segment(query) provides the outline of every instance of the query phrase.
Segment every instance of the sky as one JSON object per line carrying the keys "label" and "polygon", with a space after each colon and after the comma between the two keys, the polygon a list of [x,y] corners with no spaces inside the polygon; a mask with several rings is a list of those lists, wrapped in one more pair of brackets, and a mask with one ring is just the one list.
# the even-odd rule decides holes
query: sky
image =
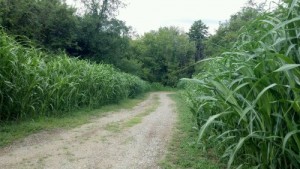
{"label": "sky", "polygon": [[[127,26],[131,26],[136,34],[142,35],[146,32],[153,30],[157,30],[161,27],[170,26],[176,26],[188,33],[190,27],[194,21],[201,20],[203,21],[205,25],[209,27],[209,33],[213,34],[218,27],[220,22],[224,22],[230,18],[230,16],[241,10],[242,7],[246,4],[248,0],[122,0],[127,6],[119,9],[119,13],[117,16],[118,19],[125,21]],[[265,0],[255,0],[257,2],[261,2]],[[67,0],[68,3],[75,0]]]}

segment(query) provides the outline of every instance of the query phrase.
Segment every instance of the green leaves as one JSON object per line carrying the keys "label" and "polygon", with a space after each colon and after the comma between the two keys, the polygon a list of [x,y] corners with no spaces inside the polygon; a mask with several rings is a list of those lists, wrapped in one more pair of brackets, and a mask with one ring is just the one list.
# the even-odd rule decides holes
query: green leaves
{"label": "green leaves", "polygon": [[274,71],[275,72],[287,71],[293,69],[294,69],[298,67],[300,67],[300,64],[286,64]]}
{"label": "green leaves", "polygon": [[208,131],[208,127],[214,123],[215,123],[215,120],[221,116],[231,113],[229,112],[223,112],[218,114],[217,114],[209,117],[209,118],[204,125],[200,128],[199,135],[199,139],[198,141],[204,138],[203,137],[203,136],[206,131],[207,129]]}
{"label": "green leaves", "polygon": [[93,64],[86,61],[80,60],[63,55],[52,57],[34,48],[26,48],[22,47],[4,33],[0,31],[0,44],[3,44],[0,49],[0,122],[10,120],[21,120],[25,118],[32,118],[42,116],[59,116],[73,110],[83,107],[95,108],[103,105],[117,102],[128,97],[134,97],[147,90],[150,86],[146,82],[135,76],[120,72],[109,65],[99,64]]}
{"label": "green leaves", "polygon": [[[300,130],[299,126],[300,112],[299,114],[300,87],[299,76],[300,78],[299,49],[300,43],[294,33],[298,34],[300,25],[299,18],[299,0],[290,0],[288,4],[284,4],[272,13],[267,13],[262,17],[263,21],[257,19],[253,21],[251,25],[245,25],[241,37],[248,37],[239,39],[230,52],[223,53],[222,58],[214,59],[210,58],[200,64],[204,68],[191,80],[184,80],[188,98],[193,114],[195,125],[199,130],[199,142],[206,147],[215,148],[225,155],[222,156],[227,162],[227,168],[246,168],[271,169],[284,168],[295,169],[300,167]],[[225,115],[225,112],[230,112]]]}
{"label": "green leaves", "polygon": [[134,50],[133,56],[141,63],[142,77],[148,81],[153,82],[159,82],[163,84],[163,85],[174,86],[177,84],[179,79],[185,77],[190,77],[194,71],[194,55],[195,47],[194,43],[190,42],[188,36],[177,27],[163,27],[158,30],[147,33],[143,36],[137,40],[133,40]]}

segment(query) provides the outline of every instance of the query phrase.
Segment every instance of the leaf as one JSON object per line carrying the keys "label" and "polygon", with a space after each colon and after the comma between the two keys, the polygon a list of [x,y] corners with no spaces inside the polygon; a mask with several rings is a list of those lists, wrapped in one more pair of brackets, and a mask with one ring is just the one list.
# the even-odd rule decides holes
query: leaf
{"label": "leaf", "polygon": [[249,82],[245,82],[247,83],[244,83],[236,87],[233,92],[235,93],[236,92],[240,89],[249,84]]}
{"label": "leaf", "polygon": [[222,93],[224,98],[226,98],[226,101],[230,102],[232,104],[237,105],[237,101],[236,100],[232,95],[232,93],[230,93],[229,89],[222,83],[215,81],[211,81],[211,82],[217,89],[220,93]]}
{"label": "leaf", "polygon": [[197,97],[199,100],[202,100],[205,101],[203,100],[208,101],[217,101],[217,99],[211,96],[201,96]]}
{"label": "leaf", "polygon": [[254,133],[252,133],[247,136],[242,138],[241,137],[238,143],[235,147],[233,152],[230,154],[230,158],[227,165],[227,169],[230,169],[235,157],[235,156],[240,149],[243,145],[246,140],[252,137],[257,137],[259,136]]}
{"label": "leaf", "polygon": [[276,70],[273,72],[278,72],[290,70],[300,66],[300,64],[286,64]]}
{"label": "leaf", "polygon": [[291,44],[285,54],[287,56],[288,56],[290,52],[296,45],[297,44],[292,44],[292,46]]}
{"label": "leaf", "polygon": [[291,136],[295,134],[300,133],[300,130],[292,130],[294,131],[289,132],[285,137],[283,141],[283,144],[282,148],[285,152],[285,149],[287,142]]}
{"label": "leaf", "polygon": [[253,102],[253,105],[257,104],[256,103],[265,92],[271,88],[275,86],[277,86],[277,84],[275,83],[272,84],[266,87],[258,94],[256,98]]}
{"label": "leaf", "polygon": [[296,5],[298,1],[299,0],[293,0],[293,1],[290,6],[289,9],[288,16],[290,16]]}
{"label": "leaf", "polygon": [[248,137],[249,136],[241,138],[240,139],[237,145],[236,145],[234,150],[233,153],[230,154],[230,158],[227,165],[227,169],[230,169],[233,162],[236,154],[238,151],[242,146]]}
{"label": "leaf", "polygon": [[215,120],[216,119],[220,117],[221,116],[231,113],[232,112],[223,112],[218,114],[217,114],[209,117],[209,118],[204,125],[200,128],[198,141],[201,140],[206,130]]}
{"label": "leaf", "polygon": [[298,16],[294,18],[280,23],[281,24],[276,25],[275,27],[262,37],[262,39],[263,39],[270,34],[282,27],[286,26],[288,24],[292,23],[296,21],[299,21],[300,20],[300,16]]}

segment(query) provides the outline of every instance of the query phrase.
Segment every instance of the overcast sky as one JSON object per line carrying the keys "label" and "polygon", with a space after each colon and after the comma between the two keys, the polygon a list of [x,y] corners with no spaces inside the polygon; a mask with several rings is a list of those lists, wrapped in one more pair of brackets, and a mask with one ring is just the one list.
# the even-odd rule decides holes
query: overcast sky
{"label": "overcast sky", "polygon": [[[187,32],[194,21],[201,19],[209,28],[209,32],[212,33],[217,29],[220,21],[223,22],[229,19],[231,15],[237,12],[246,4],[248,0],[122,0],[127,6],[119,10],[119,14],[117,18],[126,22],[127,25],[132,27],[135,32],[141,35],[152,30],[156,30],[160,27],[167,26],[177,26],[181,28]],[[256,2],[260,2],[265,0],[256,0]],[[66,0],[71,1],[73,0]]]}
{"label": "overcast sky", "polygon": [[120,9],[118,18],[125,21],[128,25],[132,26],[135,31],[140,35],[151,30],[156,30],[162,26],[177,26],[187,31],[188,31],[192,23],[197,20],[201,19],[209,28],[209,32],[213,33],[213,31],[219,26],[219,21],[223,21],[230,18],[228,17],[233,14],[239,11],[244,4],[248,1],[246,0],[129,0],[123,1],[127,4],[127,8]]}

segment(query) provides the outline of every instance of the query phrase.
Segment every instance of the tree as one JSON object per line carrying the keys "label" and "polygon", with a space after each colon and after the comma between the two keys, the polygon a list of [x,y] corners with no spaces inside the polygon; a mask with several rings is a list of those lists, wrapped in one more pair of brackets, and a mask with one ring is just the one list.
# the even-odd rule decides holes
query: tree
{"label": "tree", "polygon": [[96,25],[95,29],[99,30],[104,26],[105,22],[115,17],[115,13],[116,13],[119,7],[125,5],[119,0],[82,0],[80,1],[84,4],[86,9],[85,14],[92,16],[95,20],[94,20]]}
{"label": "tree", "polygon": [[55,50],[60,49],[65,49],[74,47],[75,43],[76,35],[76,26],[77,18],[74,14],[76,10],[64,4],[59,0],[25,0],[21,1],[17,0],[0,0],[0,23],[10,34],[19,35],[25,36],[34,41],[39,45],[45,46],[49,49]]}
{"label": "tree", "polygon": [[126,26],[125,22],[115,19],[115,15],[119,7],[123,5],[120,0],[81,0],[85,6],[83,13],[76,15],[76,9],[72,8],[65,4],[63,0],[0,0],[0,24],[11,34],[18,35],[19,40],[27,39],[28,38],[36,43],[40,47],[54,51],[64,51],[73,56],[85,59],[89,59],[98,62],[103,62],[113,64],[118,67],[122,67],[122,61],[129,47],[129,37],[130,28]]}
{"label": "tree", "polygon": [[186,77],[190,77],[193,73],[193,67],[191,66],[194,61],[193,56],[194,58],[195,47],[193,42],[190,42],[188,36],[182,31],[176,27],[165,27],[160,29],[157,31],[152,31],[147,33],[143,36],[138,39],[134,42],[135,47],[134,51],[135,51],[134,55],[136,59],[138,59],[141,64],[142,78],[151,82],[159,82],[165,85],[175,86],[180,78]]}
{"label": "tree", "polygon": [[[125,55],[129,47],[130,31],[130,27],[126,26],[125,22],[119,20],[114,17],[113,12],[116,10],[115,7],[118,6],[111,3],[117,3],[120,1],[106,1],[86,0],[87,9],[86,13],[82,16],[80,18],[78,33],[78,40],[77,38],[79,48],[74,49],[69,52],[73,55],[78,56],[85,59],[90,59],[97,62],[103,62],[113,64],[118,67],[120,67],[122,59]],[[102,3],[107,3],[106,5]]]}
{"label": "tree", "polygon": [[190,40],[194,41],[196,45],[195,62],[196,62],[204,58],[204,40],[207,38],[208,34],[208,30],[207,32],[208,27],[200,20],[194,22],[189,31],[188,35],[190,39]]}
{"label": "tree", "polygon": [[[220,23],[219,27],[216,32],[217,33],[213,35],[208,38],[205,43],[205,54],[208,56],[215,56],[219,55],[224,52],[229,50],[233,47],[235,42],[238,40],[239,36],[244,30],[242,30],[246,28],[245,25],[249,25],[256,18],[260,16],[263,12],[263,6],[262,8],[259,4],[257,8],[255,7],[254,9],[253,5],[249,4],[250,6],[244,7],[242,10],[231,16],[229,20],[223,23]],[[251,28],[254,29],[261,29],[261,27],[256,27],[258,28]]]}

